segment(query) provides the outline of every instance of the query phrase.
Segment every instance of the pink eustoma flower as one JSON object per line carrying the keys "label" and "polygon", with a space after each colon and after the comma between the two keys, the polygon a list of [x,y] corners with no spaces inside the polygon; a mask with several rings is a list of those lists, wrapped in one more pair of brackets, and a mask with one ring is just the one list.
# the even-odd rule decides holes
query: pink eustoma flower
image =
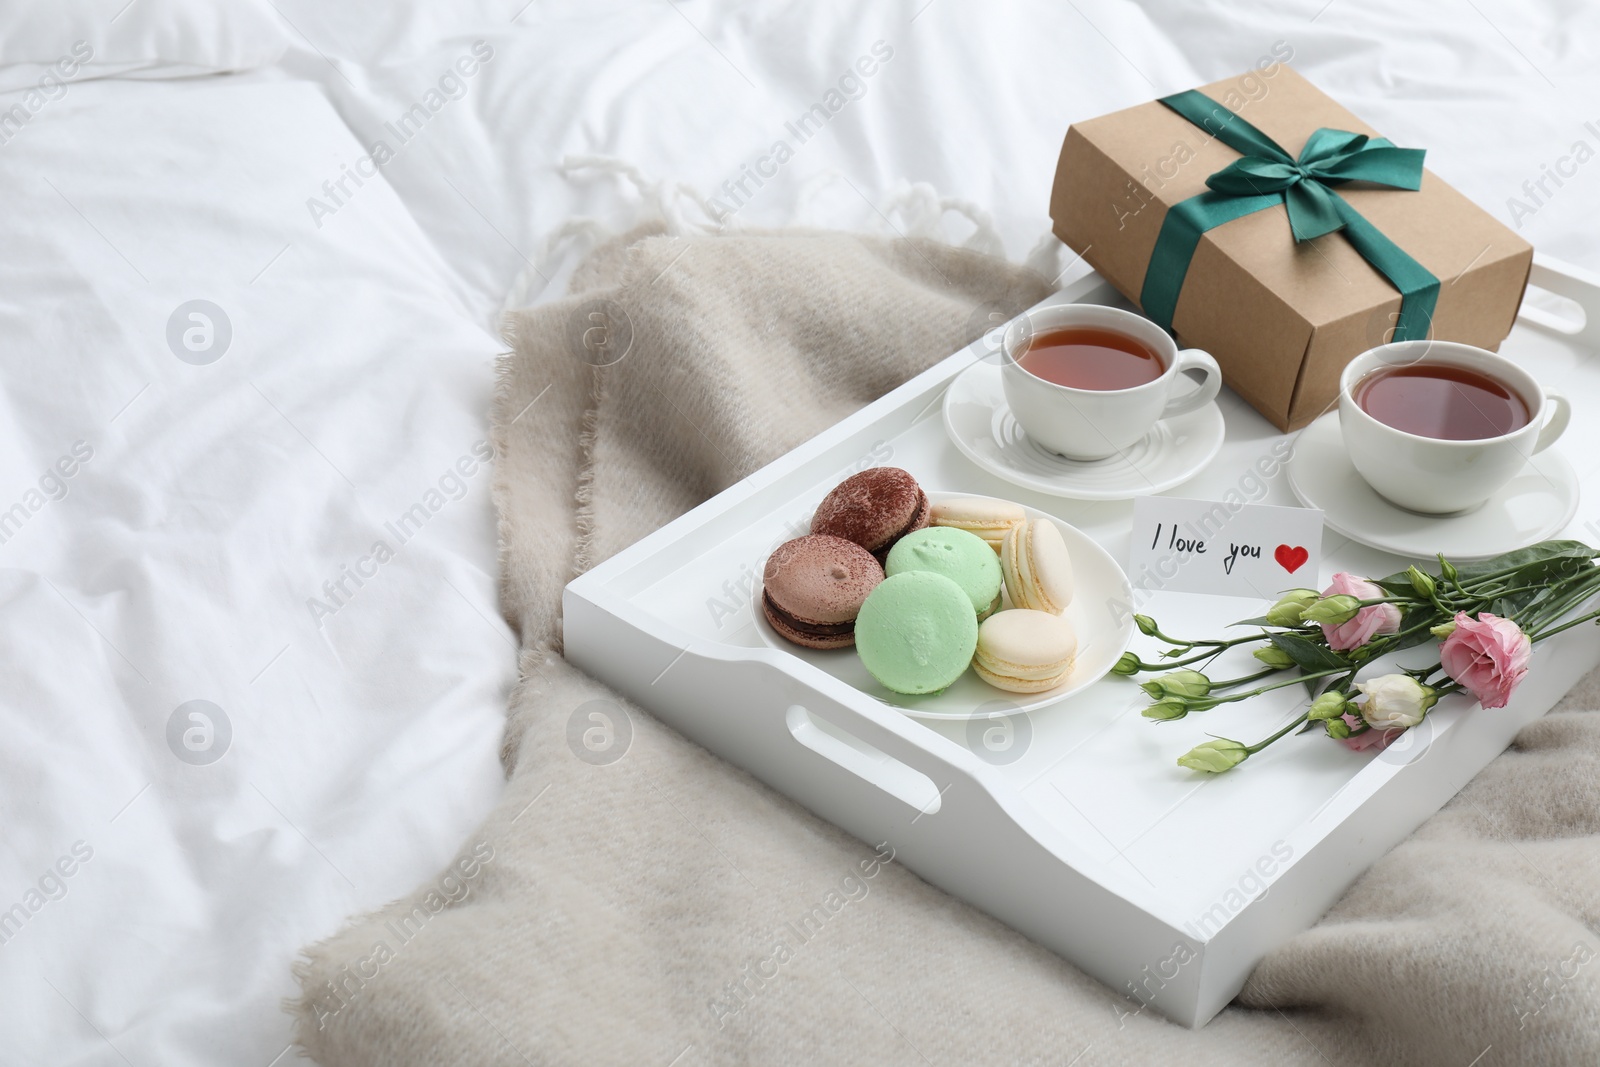
{"label": "pink eustoma flower", "polygon": [[[1352,619],[1339,625],[1323,625],[1322,629],[1330,648],[1339,651],[1349,651],[1363,646],[1376,636],[1397,633],[1401,620],[1401,611],[1397,604],[1371,604],[1360,609]],[[1383,598],[1387,594],[1375,584],[1346,572],[1338,572],[1333,576],[1331,585],[1323,591],[1322,596],[1348,595],[1364,600]]]}
{"label": "pink eustoma flower", "polygon": [[[1362,751],[1376,746],[1380,751],[1405,731],[1397,728],[1391,729],[1370,728],[1363,732],[1341,739],[1343,744],[1355,751]],[[1360,717],[1346,713],[1342,717],[1352,730],[1361,728],[1363,721]]]}
{"label": "pink eustoma flower", "polygon": [[1444,641],[1440,650],[1440,661],[1446,673],[1478,699],[1485,708],[1503,708],[1527,671],[1531,655],[1531,641],[1515,622],[1481,611],[1476,619],[1459,612],[1455,618],[1455,629]]}

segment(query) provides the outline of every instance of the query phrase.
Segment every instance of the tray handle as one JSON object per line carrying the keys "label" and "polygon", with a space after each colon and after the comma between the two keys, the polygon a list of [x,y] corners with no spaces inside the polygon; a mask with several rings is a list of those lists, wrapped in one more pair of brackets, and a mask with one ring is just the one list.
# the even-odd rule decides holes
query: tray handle
{"label": "tray handle", "polygon": [[785,724],[796,741],[810,750],[925,815],[936,814],[942,805],[942,793],[929,776],[888,754],[825,718],[815,715],[804,705],[796,703],[785,709]]}
{"label": "tray handle", "polygon": [[1518,315],[1519,319],[1546,330],[1573,338],[1588,346],[1600,345],[1600,277],[1578,266],[1535,252],[1528,285],[1566,299],[1576,305],[1576,314],[1569,315],[1530,305],[1525,301]]}

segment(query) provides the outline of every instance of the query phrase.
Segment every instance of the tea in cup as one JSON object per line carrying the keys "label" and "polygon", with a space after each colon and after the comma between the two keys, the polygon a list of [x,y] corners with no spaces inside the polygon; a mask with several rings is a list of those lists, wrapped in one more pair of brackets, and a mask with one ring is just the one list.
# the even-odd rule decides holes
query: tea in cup
{"label": "tea in cup", "polygon": [[[1180,350],[1167,332],[1146,318],[1117,308],[1088,304],[1059,304],[1030,311],[1012,322],[1003,335],[1002,385],[1012,414],[1028,437],[1047,450],[1074,460],[1095,461],[1117,455],[1143,438],[1160,420],[1191,411],[1215,399],[1221,384],[1221,371],[1211,356],[1197,349]],[[1191,370],[1204,375],[1198,386],[1184,392],[1179,385]]]}
{"label": "tea in cup", "polygon": [[1341,431],[1353,466],[1377,493],[1401,507],[1426,514],[1449,514],[1478,507],[1516,476],[1530,458],[1556,441],[1568,426],[1571,406],[1562,395],[1544,390],[1533,377],[1511,360],[1486,350],[1459,343],[1418,340],[1381,345],[1354,359],[1342,373],[1339,409]]}

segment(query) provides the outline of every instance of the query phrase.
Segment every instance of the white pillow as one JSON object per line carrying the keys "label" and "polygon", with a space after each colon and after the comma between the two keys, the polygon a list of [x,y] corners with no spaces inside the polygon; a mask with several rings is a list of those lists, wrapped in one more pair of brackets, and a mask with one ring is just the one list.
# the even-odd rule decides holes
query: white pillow
{"label": "white pillow", "polygon": [[247,0],[14,0],[0,5],[0,91],[35,90],[47,98],[61,94],[63,84],[94,78],[113,77],[172,78],[246,70],[275,63],[291,44],[289,28],[268,4]]}

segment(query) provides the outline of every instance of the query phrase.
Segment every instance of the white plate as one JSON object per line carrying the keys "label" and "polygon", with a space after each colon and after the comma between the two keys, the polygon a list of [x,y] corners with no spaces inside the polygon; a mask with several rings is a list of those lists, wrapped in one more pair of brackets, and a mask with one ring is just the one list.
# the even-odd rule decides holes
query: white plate
{"label": "white plate", "polygon": [[1225,438],[1225,423],[1220,408],[1214,403],[1158,423],[1145,437],[1118,456],[1094,462],[1070,460],[1046,450],[1027,437],[1011,413],[1004,397],[1001,368],[990,361],[977,362],[951,382],[945,393],[943,411],[946,431],[957,448],[978,467],[1008,482],[1054,496],[1086,500],[1123,500],[1156,493],[1175,487],[1200,473],[1220,450]]}
{"label": "white plate", "polygon": [[[1128,647],[1134,629],[1129,581],[1113,557],[1085,534],[1047,513],[1023,506],[1030,520],[1055,522],[1062,534],[1073,563],[1075,586],[1073,600],[1065,615],[1078,636],[1079,646],[1075,666],[1063,683],[1048,691],[1032,694],[1009,693],[986,684],[970,668],[942,693],[919,696],[900,695],[883,687],[865,668],[853,647],[830,650],[807,649],[789,642],[770,627],[761,606],[762,587],[755,583],[753,611],[756,632],[768,646],[793,654],[842,681],[913,717],[932,719],[963,720],[1037,710],[1070,697],[1106,675]],[[986,498],[981,495],[925,490],[931,502],[957,497]],[[755,566],[758,574],[764,569],[764,559]]]}
{"label": "white plate", "polygon": [[1435,516],[1406,511],[1383,498],[1356,472],[1344,447],[1337,412],[1322,416],[1298,434],[1287,470],[1290,487],[1303,504],[1323,511],[1327,527],[1362,544],[1403,556],[1430,561],[1439,553],[1452,560],[1483,559],[1528,546],[1558,534],[1570,522],[1578,507],[1579,485],[1571,464],[1552,448],[1531,459],[1516,477],[1476,510],[1457,515]]}

